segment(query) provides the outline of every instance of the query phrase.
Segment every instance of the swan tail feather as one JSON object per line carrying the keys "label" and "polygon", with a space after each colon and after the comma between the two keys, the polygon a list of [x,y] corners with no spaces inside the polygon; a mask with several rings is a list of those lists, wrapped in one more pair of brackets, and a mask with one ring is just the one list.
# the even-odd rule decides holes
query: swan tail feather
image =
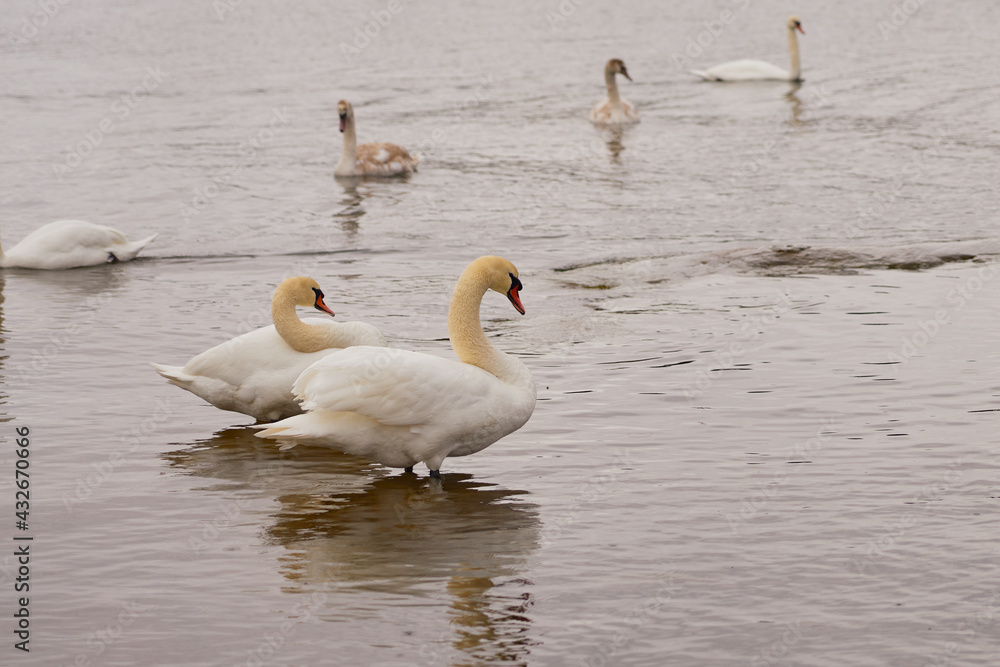
{"label": "swan tail feather", "polygon": [[184,373],[182,367],[164,365],[150,362],[150,364],[158,373],[172,384],[190,390],[190,387],[196,378],[194,376]]}

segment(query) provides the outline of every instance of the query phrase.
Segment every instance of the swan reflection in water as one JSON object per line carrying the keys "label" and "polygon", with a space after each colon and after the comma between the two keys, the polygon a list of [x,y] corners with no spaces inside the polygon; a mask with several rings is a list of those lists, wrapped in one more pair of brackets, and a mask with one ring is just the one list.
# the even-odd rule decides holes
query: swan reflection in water
{"label": "swan reflection in water", "polygon": [[803,108],[803,104],[797,94],[798,90],[803,86],[802,82],[793,82],[788,91],[784,94],[785,99],[789,102],[791,110],[791,115],[788,123],[794,127],[800,127],[804,125],[801,119]]}
{"label": "swan reflection in water", "polygon": [[602,129],[601,134],[602,138],[605,142],[610,155],[610,159],[613,164],[621,164],[621,154],[624,150],[622,139],[624,134],[624,130],[622,126],[618,125],[616,126],[610,126]]}
{"label": "swan reflection in water", "polygon": [[342,207],[331,215],[332,220],[340,225],[341,229],[349,238],[355,236],[359,230],[361,218],[365,216],[367,212],[363,206],[364,200],[374,196],[385,198],[398,201],[400,189],[393,189],[393,184],[406,183],[412,177],[408,174],[394,177],[366,177],[354,176],[348,177],[336,176],[335,180],[343,189],[343,195],[337,203]]}
{"label": "swan reflection in water", "polygon": [[[287,550],[278,561],[290,594],[327,590],[327,619],[344,618],[351,608],[369,610],[387,596],[406,596],[414,607],[426,610],[446,606],[452,634],[440,647],[424,646],[438,665],[437,650],[457,653],[459,661],[526,663],[530,645],[532,591],[524,573],[541,537],[537,506],[522,498],[526,493],[474,480],[469,474],[443,473],[441,481],[410,474],[392,473],[365,460],[336,453],[325,448],[300,446],[285,451],[255,437],[251,429],[235,428],[221,431],[212,438],[164,456],[172,466],[193,475],[227,481],[207,490],[242,499],[249,495],[276,500],[280,506],[269,515],[261,514],[265,542]],[[417,624],[434,620],[417,618]]]}

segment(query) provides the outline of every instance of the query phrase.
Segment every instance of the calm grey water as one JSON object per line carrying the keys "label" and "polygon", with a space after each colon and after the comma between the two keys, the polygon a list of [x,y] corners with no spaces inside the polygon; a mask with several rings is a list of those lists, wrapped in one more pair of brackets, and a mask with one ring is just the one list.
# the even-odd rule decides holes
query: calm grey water
{"label": "calm grey water", "polygon": [[[54,273],[8,270],[2,273],[0,498],[9,512],[0,526],[4,664],[61,665],[848,665],[996,665],[1000,649],[998,362],[1000,111],[998,5],[982,0],[960,3],[613,2],[277,2],[265,0],[131,3],[7,1],[0,10],[2,234],[9,245],[47,221],[72,216],[160,238],[134,263]],[[487,253],[503,254],[520,268],[527,316],[488,296],[482,316],[497,345],[524,358],[539,384],[539,406],[526,427],[476,456],[446,461],[441,486],[321,449],[280,450],[246,430],[249,418],[216,410],[158,378],[146,362],[176,363],[267,319],[273,286],[291,274],[318,279],[339,318],[373,322],[398,346],[447,355],[446,310],[453,281],[468,261]],[[424,154],[421,170],[408,180],[340,183],[330,176],[341,149],[334,108],[341,97],[355,104],[360,140],[392,140]],[[31,652],[14,649],[14,427],[31,428]],[[799,14],[804,83],[706,84],[683,71],[748,56],[787,66],[784,19]],[[601,133],[586,122],[588,108],[603,95],[601,69],[609,57],[623,57],[635,81],[621,84],[643,121],[622,133]]]}

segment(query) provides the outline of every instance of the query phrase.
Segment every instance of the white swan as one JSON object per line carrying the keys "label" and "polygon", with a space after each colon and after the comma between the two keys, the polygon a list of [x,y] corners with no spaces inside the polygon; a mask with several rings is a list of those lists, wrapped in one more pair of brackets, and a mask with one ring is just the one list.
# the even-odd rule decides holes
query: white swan
{"label": "white swan", "polygon": [[345,136],[342,155],[334,170],[335,176],[392,176],[409,174],[415,171],[420,160],[419,156],[412,156],[403,148],[395,144],[382,142],[357,145],[353,107],[350,102],[342,100],[338,102],[338,113],[340,120],[340,131]]}
{"label": "white swan", "polygon": [[194,357],[183,368],[152,363],[155,369],[170,382],[200,397],[218,408],[250,415],[261,421],[271,421],[302,413],[292,394],[293,383],[306,367],[327,355],[353,345],[385,346],[385,338],[374,326],[359,322],[338,323],[316,318],[300,320],[295,311],[295,306],[312,306],[331,315],[333,311],[324,304],[323,293],[315,281],[305,276],[285,279],[275,291],[272,301],[272,325],[249,332],[214,347]]}
{"label": "white swan", "polygon": [[129,242],[123,233],[113,228],[78,220],[61,220],[46,224],[32,232],[7,252],[0,251],[0,267],[59,270],[133,260],[142,249],[156,238],[156,234],[136,242]]}
{"label": "white swan", "polygon": [[745,59],[717,65],[703,71],[691,70],[692,73],[710,81],[784,80],[789,81],[802,81],[801,74],[798,43],[795,30],[805,34],[800,21],[796,16],[791,16],[787,21],[787,31],[791,63],[791,70],[787,71],[764,61]]}
{"label": "white swan", "polygon": [[607,89],[607,96],[593,107],[590,114],[591,122],[602,124],[618,124],[639,122],[639,116],[633,104],[619,96],[615,75],[620,73],[629,80],[632,80],[623,61],[616,58],[608,61],[605,68],[605,78]]}
{"label": "white swan", "polygon": [[309,368],[296,380],[294,390],[307,413],[266,426],[257,436],[308,442],[369,458],[384,465],[412,470],[413,464],[423,461],[435,478],[446,456],[465,456],[479,451],[525,424],[533,412],[537,392],[529,371],[520,361],[493,347],[483,332],[479,317],[480,302],[488,288],[505,294],[520,314],[525,312],[517,292],[522,288],[515,265],[500,257],[486,256],[473,261],[460,276],[451,299],[448,321],[450,339],[460,362],[406,350],[355,347],[329,355]]}

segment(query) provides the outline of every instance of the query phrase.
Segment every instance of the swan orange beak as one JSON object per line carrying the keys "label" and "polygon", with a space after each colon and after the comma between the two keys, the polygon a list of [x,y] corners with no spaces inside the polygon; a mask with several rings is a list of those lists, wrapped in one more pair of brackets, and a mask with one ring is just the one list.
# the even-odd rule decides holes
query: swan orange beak
{"label": "swan orange beak", "polygon": [[323,294],[321,291],[314,288],[314,292],[316,293],[316,298],[314,303],[314,307],[318,310],[325,312],[331,315],[331,316],[335,316],[335,314],[325,303],[323,299]]}
{"label": "swan orange beak", "polygon": [[346,114],[344,115],[340,115],[340,119],[339,130],[342,134],[345,130],[346,124]]}
{"label": "swan orange beak", "polygon": [[520,300],[518,292],[522,287],[521,282],[515,277],[512,276],[512,285],[507,293],[507,297],[518,312],[523,315],[525,314],[525,310]]}
{"label": "swan orange beak", "polygon": [[802,24],[797,24],[799,25],[796,25],[797,30],[802,34],[805,34],[804,30],[801,25]]}

